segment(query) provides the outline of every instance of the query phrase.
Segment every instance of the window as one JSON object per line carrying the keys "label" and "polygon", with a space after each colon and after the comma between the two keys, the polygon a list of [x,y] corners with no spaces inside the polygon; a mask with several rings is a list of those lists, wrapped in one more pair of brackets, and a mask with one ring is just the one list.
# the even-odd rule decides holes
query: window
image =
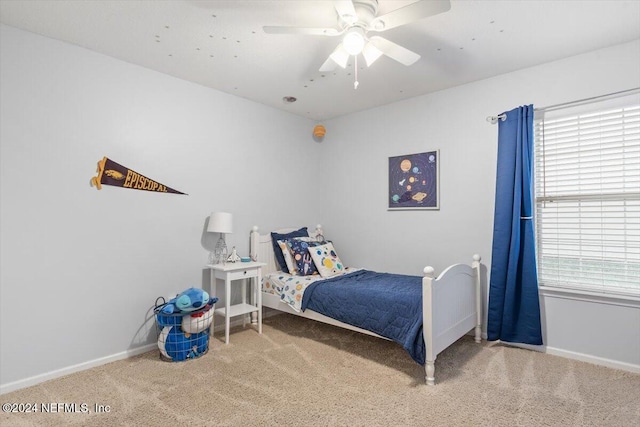
{"label": "window", "polygon": [[606,294],[640,296],[640,92],[631,95],[547,110],[536,114],[535,127],[536,232],[539,281],[542,286],[569,288]]}

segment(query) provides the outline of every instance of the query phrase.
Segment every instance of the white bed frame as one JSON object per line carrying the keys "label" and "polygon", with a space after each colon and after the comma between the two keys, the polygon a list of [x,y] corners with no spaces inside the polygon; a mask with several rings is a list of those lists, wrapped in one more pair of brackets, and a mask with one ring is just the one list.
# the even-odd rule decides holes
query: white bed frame
{"label": "white bed frame", "polygon": [[[423,331],[426,348],[426,361],[425,366],[427,385],[435,385],[435,362],[437,355],[460,338],[475,328],[475,342],[481,343],[482,306],[481,301],[481,257],[475,254],[471,265],[456,264],[446,268],[436,279],[434,270],[431,266],[424,267],[423,288]],[[372,332],[352,326],[310,310],[298,313],[280,299],[278,295],[262,292],[262,305],[273,309],[378,337],[384,338]],[[262,276],[280,269],[275,259],[270,233],[262,235],[258,233],[258,227],[254,226],[250,236],[250,253],[253,260],[268,264],[263,268]],[[309,233],[312,237],[324,234],[319,224],[314,233]],[[294,228],[275,230],[281,234],[291,232]]]}

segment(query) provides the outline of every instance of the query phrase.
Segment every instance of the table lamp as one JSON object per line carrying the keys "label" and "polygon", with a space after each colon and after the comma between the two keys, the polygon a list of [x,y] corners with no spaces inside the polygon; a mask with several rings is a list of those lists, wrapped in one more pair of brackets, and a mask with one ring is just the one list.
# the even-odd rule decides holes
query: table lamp
{"label": "table lamp", "polygon": [[225,233],[232,233],[232,225],[233,221],[231,213],[221,212],[214,212],[210,214],[207,232],[220,233],[220,237],[216,244],[213,255],[215,264],[219,264],[226,261],[228,254],[225,238]]}

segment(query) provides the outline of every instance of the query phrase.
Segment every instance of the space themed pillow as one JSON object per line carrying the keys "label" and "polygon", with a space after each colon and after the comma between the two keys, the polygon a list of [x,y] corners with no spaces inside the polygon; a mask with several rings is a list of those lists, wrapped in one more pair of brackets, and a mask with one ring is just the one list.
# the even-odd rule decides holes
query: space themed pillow
{"label": "space themed pillow", "polygon": [[281,271],[287,273],[289,272],[281,250],[277,242],[279,240],[285,240],[289,238],[298,237],[307,237],[309,236],[307,227],[303,227],[295,231],[288,233],[282,234],[275,232],[271,232],[272,243],[274,251],[274,253],[277,263],[280,267]]}
{"label": "space themed pillow", "polygon": [[[297,275],[297,267],[293,260],[291,252],[285,240],[277,240],[278,245],[281,251],[289,274],[293,275]],[[284,270],[281,271],[285,272]]]}
{"label": "space themed pillow", "polygon": [[332,243],[328,242],[325,244],[308,248],[309,252],[320,275],[324,278],[331,277],[342,273],[345,269],[344,265],[338,256]]}
{"label": "space themed pillow", "polygon": [[327,242],[322,241],[318,241],[313,238],[291,238],[286,241],[297,269],[297,275],[304,276],[318,274],[318,271],[308,250],[308,248],[318,246]]}

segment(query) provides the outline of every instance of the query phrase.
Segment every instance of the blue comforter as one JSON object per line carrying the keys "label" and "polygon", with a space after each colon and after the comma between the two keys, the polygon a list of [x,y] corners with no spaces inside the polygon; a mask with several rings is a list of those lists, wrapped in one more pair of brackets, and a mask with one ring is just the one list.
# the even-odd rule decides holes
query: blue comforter
{"label": "blue comforter", "polygon": [[422,295],[422,278],[418,276],[410,276],[361,270],[350,274],[314,282],[306,288],[303,295],[302,310],[309,309],[348,324],[370,331],[399,343],[418,364],[425,364],[425,348],[423,334]]}

